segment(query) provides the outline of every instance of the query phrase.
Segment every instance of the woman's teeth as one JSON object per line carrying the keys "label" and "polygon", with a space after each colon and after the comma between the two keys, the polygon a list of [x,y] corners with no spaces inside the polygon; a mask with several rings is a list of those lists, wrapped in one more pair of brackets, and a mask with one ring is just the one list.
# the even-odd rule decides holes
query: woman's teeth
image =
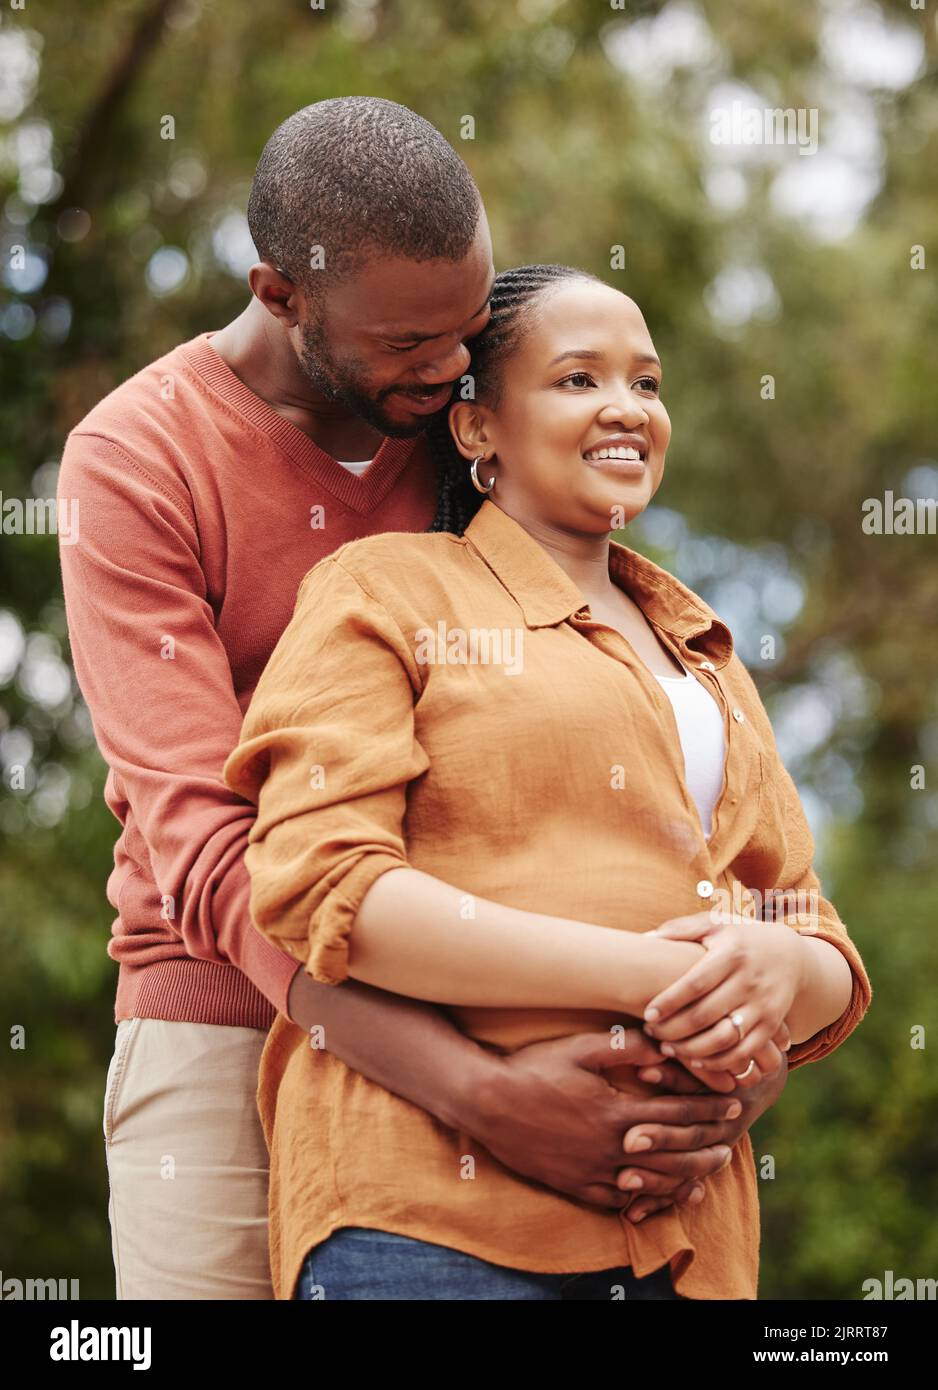
{"label": "woman's teeth", "polygon": [[605,448],[589,451],[583,456],[587,461],[604,459],[639,460],[641,456],[638,450],[633,447],[621,447]]}

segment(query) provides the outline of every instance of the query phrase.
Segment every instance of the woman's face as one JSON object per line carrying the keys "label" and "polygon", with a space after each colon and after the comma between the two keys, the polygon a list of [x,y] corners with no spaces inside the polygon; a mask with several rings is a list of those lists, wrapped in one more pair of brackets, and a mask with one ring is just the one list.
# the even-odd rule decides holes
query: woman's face
{"label": "woman's face", "polygon": [[[478,467],[481,482],[497,476],[493,498],[513,517],[572,532],[595,535],[621,528],[644,510],[660,485],[672,426],[660,395],[662,370],[641,312],[631,299],[609,286],[573,278],[547,290],[534,305],[535,320],[516,351],[504,363],[500,404],[495,411],[481,402],[458,402],[448,417],[461,450],[468,459],[482,453],[489,462]],[[641,457],[620,457],[628,450]]]}

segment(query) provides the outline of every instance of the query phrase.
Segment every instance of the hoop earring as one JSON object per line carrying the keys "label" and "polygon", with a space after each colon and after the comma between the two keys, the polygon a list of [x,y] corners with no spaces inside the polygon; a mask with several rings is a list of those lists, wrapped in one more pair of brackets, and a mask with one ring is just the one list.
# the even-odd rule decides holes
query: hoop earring
{"label": "hoop earring", "polygon": [[473,459],[470,470],[471,481],[475,489],[484,495],[488,494],[494,489],[496,479],[494,473],[487,487],[483,485],[479,482],[478,470],[478,464],[484,460],[484,456],[480,455]]}

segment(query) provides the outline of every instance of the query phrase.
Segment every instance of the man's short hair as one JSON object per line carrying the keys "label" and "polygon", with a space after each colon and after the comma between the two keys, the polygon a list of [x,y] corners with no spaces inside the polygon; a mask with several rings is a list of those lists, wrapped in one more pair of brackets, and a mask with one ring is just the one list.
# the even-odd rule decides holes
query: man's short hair
{"label": "man's short hair", "polygon": [[[283,272],[303,290],[355,273],[368,260],[383,253],[421,261],[435,259],[462,260],[472,245],[482,207],[481,197],[466,164],[435,127],[404,105],[376,97],[352,96],[319,101],[294,113],[276,129],[264,147],[255,172],[246,216],[258,256]],[[322,270],[315,265],[315,247],[322,246]]]}

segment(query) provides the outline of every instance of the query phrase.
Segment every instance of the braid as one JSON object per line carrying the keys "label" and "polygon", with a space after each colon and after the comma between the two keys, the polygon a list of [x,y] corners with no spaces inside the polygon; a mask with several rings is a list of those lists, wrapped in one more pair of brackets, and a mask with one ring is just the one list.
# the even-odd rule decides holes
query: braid
{"label": "braid", "polygon": [[[501,396],[501,376],[504,363],[532,324],[534,303],[546,288],[563,279],[579,278],[597,281],[596,277],[585,271],[562,265],[537,264],[513,268],[500,273],[495,280],[491,297],[491,317],[483,330],[470,344],[471,359],[467,372],[474,385],[475,398],[484,400],[491,408],[497,409]],[[485,499],[472,485],[467,463],[456,447],[447,419],[450,406],[461,398],[457,382],[449,403],[432,417],[427,428],[427,439],[439,479],[437,512],[428,530],[453,532],[461,536]]]}

